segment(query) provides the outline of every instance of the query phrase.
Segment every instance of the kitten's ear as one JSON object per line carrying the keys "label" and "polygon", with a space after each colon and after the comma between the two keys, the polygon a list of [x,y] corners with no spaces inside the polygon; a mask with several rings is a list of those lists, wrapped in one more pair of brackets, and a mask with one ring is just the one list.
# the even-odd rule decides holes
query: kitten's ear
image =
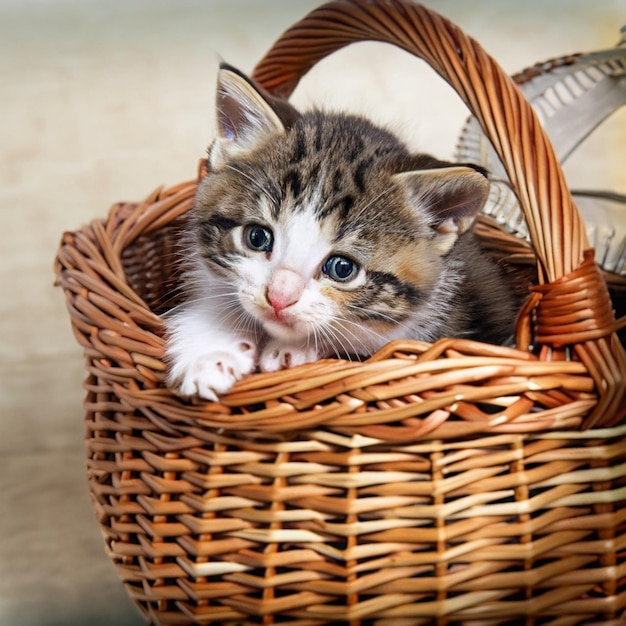
{"label": "kitten's ear", "polygon": [[230,66],[222,65],[218,73],[216,106],[218,136],[211,148],[209,155],[209,163],[212,169],[218,169],[232,157],[251,150],[273,134],[285,132],[285,127],[277,113],[250,80]]}
{"label": "kitten's ear", "polygon": [[448,253],[461,233],[465,232],[471,225],[474,219],[486,202],[489,191],[489,183],[486,177],[477,170],[467,166],[453,166],[434,169],[419,170],[400,173],[394,176],[394,181],[405,189],[411,206],[423,216],[436,235],[434,241],[437,252],[442,256]]}

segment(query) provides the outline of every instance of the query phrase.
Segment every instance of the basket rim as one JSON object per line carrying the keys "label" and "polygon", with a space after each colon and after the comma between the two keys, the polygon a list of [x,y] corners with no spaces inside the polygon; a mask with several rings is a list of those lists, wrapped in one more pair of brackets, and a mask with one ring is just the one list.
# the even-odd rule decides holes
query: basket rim
{"label": "basket rim", "polygon": [[[152,413],[159,421],[175,419],[243,433],[251,430],[281,432],[291,428],[318,428],[322,423],[347,433],[376,433],[389,438],[451,437],[449,424],[465,424],[465,432],[517,432],[571,428],[610,427],[617,423],[626,409],[624,382],[626,356],[612,328],[600,328],[601,336],[588,340],[584,333],[573,346],[577,362],[566,361],[567,350],[558,349],[549,335],[538,357],[531,355],[526,345],[514,355],[503,348],[457,339],[446,339],[431,345],[408,342],[388,347],[390,359],[377,356],[364,364],[334,362],[341,371],[320,374],[315,371],[328,363],[309,364],[271,376],[256,374],[238,384],[220,403],[189,402],[178,399],[164,387],[163,334],[162,322],[128,285],[120,256],[142,235],[150,235],[190,209],[198,181],[188,181],[169,188],[159,187],[142,202],[115,204],[106,220],[96,220],[82,230],[64,236],[55,267],[60,285],[64,288],[76,337],[89,356],[91,373],[109,383],[124,405]],[[339,0],[319,7],[283,35],[257,67],[256,78],[276,90],[295,87],[300,72],[347,40],[334,40],[336,27],[352,29],[348,41],[362,40],[381,28],[386,37],[403,36],[405,25],[427,29],[429,44],[438,36],[441,40],[429,47],[427,61],[446,71],[466,72],[458,79],[466,97],[482,75],[476,67],[487,68],[499,88],[493,93],[482,92],[477,102],[485,116],[493,98],[515,98],[516,106],[499,104],[499,135],[510,146],[504,109],[514,108],[514,127],[527,129],[532,123],[516,109],[530,108],[513,83],[483,50],[451,23],[428,8],[398,0],[375,4],[362,0]],[[372,371],[381,371],[381,363],[391,360],[402,375],[408,359],[432,365],[408,377],[421,389],[418,376],[426,376],[459,390],[436,399],[419,397],[420,407],[405,408],[411,388],[395,382],[405,395],[391,400],[370,377]],[[370,401],[393,417],[403,416],[406,428],[394,432],[359,415]],[[509,398],[494,415],[482,415],[470,401],[482,402],[488,386]],[[529,327],[546,294],[539,294],[520,318]],[[578,278],[579,266],[571,274],[545,284],[548,294],[556,282],[562,290]],[[294,37],[308,52],[297,59],[293,54]],[[466,414],[460,421],[448,422],[451,407]],[[453,372],[448,363],[459,365],[464,358],[470,371]],[[446,377],[438,373],[439,359],[448,360]],[[544,175],[561,168],[548,159]],[[366,389],[355,387],[355,375],[370,384]],[[605,285],[601,275],[592,273],[589,282]],[[333,407],[325,385],[337,393]],[[258,403],[265,403],[263,411],[250,412]],[[322,387],[310,387],[314,378]],[[284,59],[284,49],[290,49],[288,60]],[[491,359],[476,365],[476,358]],[[423,408],[431,411],[422,420]],[[329,49],[325,37],[334,41]],[[299,379],[308,379],[305,389]],[[543,409],[535,411],[535,400]]]}
{"label": "basket rim", "polygon": [[[603,292],[592,302],[569,301],[578,317],[585,321],[577,327],[576,352],[588,365],[600,394],[598,405],[585,422],[585,427],[618,419],[626,412],[626,382],[617,372],[626,371],[626,354],[616,334],[618,328],[607,288],[599,267],[587,261],[593,252],[589,247],[584,224],[573,200],[554,150],[534,111],[514,81],[479,44],[448,19],[428,7],[405,0],[386,0],[374,3],[364,0],[333,0],[315,9],[283,33],[256,66],[252,77],[268,90],[284,97],[290,95],[304,74],[323,58],[352,43],[366,41],[390,43],[422,59],[453,87],[480,124],[503,164],[525,217],[536,258],[539,282],[561,302],[570,285],[579,279],[583,267],[590,272],[588,285]],[[537,294],[523,310],[518,322],[517,345],[527,350],[533,342],[545,346],[561,346],[573,343],[571,323],[551,323],[548,335],[530,339],[535,315],[555,320],[553,306],[542,316],[542,308],[549,302]]]}

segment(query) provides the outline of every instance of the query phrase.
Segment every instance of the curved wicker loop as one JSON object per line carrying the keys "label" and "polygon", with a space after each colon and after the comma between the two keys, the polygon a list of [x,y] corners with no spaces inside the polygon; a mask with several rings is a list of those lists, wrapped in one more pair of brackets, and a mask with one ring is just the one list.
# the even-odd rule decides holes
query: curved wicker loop
{"label": "curved wicker loop", "polygon": [[321,59],[351,43],[362,41],[378,41],[393,44],[423,59],[452,86],[479,120],[503,162],[523,208],[539,263],[541,282],[551,282],[576,269],[583,262],[583,252],[588,246],[584,226],[577,211],[552,147],[532,109],[512,80],[478,44],[448,20],[430,9],[404,0],[385,0],[374,3],[367,0],[338,0],[321,6],[285,32],[255,68],[254,78],[271,91],[286,96],[292,92],[303,75]]}
{"label": "curved wicker loop", "polygon": [[[616,421],[615,394],[597,399],[602,380],[612,389],[622,389],[624,370],[610,353],[605,333],[612,314],[588,309],[585,300],[602,299],[603,284],[592,257],[553,283],[538,286],[531,296],[539,301],[537,329],[565,342],[575,341],[578,360],[561,360],[558,348],[541,353],[448,337],[433,344],[411,341],[393,341],[364,363],[328,359],[275,373],[252,374],[217,402],[183,401],[165,387],[163,323],[158,314],[177,303],[179,237],[197,188],[196,180],[153,191],[142,203],[116,203],[106,218],[64,235],[54,264],[58,284],[63,288],[74,332],[87,357],[85,414],[87,483],[107,552],[130,595],[152,625],[187,626],[202,624],[289,624],[293,626],[391,624],[454,626],[461,624],[546,626],[623,625],[626,603],[625,523],[626,425],[576,432],[595,407],[605,403],[605,427]],[[404,4],[360,1],[331,4],[353,27],[317,20],[322,34],[343,41],[373,20],[402,35],[418,19]],[[482,235],[496,249],[532,259],[526,246],[481,222]],[[580,283],[589,293],[569,314],[569,292],[579,293]],[[397,24],[387,13],[400,7],[405,11]],[[442,47],[431,32],[427,48]],[[578,317],[589,327],[581,335]]]}
{"label": "curved wicker loop", "polygon": [[[154,312],[170,297],[168,272],[174,235],[171,226],[190,208],[197,185],[193,180],[168,189],[157,189],[141,203],[117,203],[106,220],[96,220],[76,233],[65,233],[56,260],[57,283],[64,288],[76,338],[89,357],[88,370],[99,382],[98,400],[89,401],[87,406],[98,413],[118,406],[145,414],[165,432],[174,433],[189,427],[216,429],[234,436],[255,432],[271,438],[277,434],[323,427],[355,441],[412,441],[431,438],[444,439],[488,433],[518,433],[576,428],[597,403],[592,380],[583,362],[543,362],[526,351],[457,339],[446,339],[434,344],[394,341],[364,363],[328,360],[270,374],[255,374],[242,381],[218,403],[182,403],[163,384],[165,370],[162,320]],[[492,404],[497,411],[483,412],[475,403]],[[114,405],[104,392],[107,388],[117,399]],[[452,413],[462,419],[449,420]]]}
{"label": "curved wicker loop", "polygon": [[[583,222],[573,201],[554,151],[533,110],[514,83],[480,45],[445,18],[428,8],[402,0],[384,0],[374,3],[367,0],[337,0],[321,6],[285,32],[255,68],[254,78],[272,92],[285,96],[290,95],[303,75],[324,57],[352,43],[363,41],[377,41],[393,44],[423,59],[453,87],[479,121],[503,163],[523,210],[538,263],[539,282],[549,291],[554,282],[576,275],[590,251]],[[580,357],[589,367],[602,398],[584,426],[613,423],[620,419],[626,409],[626,391],[622,372],[626,371],[626,355],[614,332],[616,327],[608,292],[605,288],[586,303],[586,320],[570,331]],[[535,339],[538,344],[562,345],[562,332],[557,329],[556,341],[548,332]],[[610,319],[605,326],[588,322],[589,318],[606,321],[607,311]],[[528,330],[530,324],[521,320],[520,325]],[[527,307],[524,312],[529,317],[534,309]],[[532,301],[541,307],[541,298]],[[599,271],[595,277],[602,282]]]}

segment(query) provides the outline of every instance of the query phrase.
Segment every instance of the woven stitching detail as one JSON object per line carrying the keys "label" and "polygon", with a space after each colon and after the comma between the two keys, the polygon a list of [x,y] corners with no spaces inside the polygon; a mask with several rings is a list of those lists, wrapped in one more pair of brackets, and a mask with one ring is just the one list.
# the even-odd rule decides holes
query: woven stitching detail
{"label": "woven stitching detail", "polygon": [[593,249],[585,250],[583,263],[574,271],[553,282],[532,287],[531,291],[538,295],[534,313],[535,319],[536,339],[538,343],[557,347],[594,340],[610,335],[626,324],[626,317],[616,321],[609,294],[600,270],[595,262]]}

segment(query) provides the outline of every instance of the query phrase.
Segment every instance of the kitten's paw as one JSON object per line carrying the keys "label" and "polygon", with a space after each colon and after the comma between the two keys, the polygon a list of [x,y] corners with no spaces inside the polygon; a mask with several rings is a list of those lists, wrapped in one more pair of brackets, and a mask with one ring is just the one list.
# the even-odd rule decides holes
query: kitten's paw
{"label": "kitten's paw", "polygon": [[263,350],[260,359],[260,367],[263,372],[272,372],[293,367],[318,360],[319,356],[314,346],[294,346],[277,342],[270,341]]}
{"label": "kitten's paw", "polygon": [[175,362],[171,369],[170,386],[177,394],[185,397],[198,396],[206,400],[217,401],[219,394],[227,393],[238,380],[256,369],[257,360],[256,347],[248,341],[240,341],[235,343],[228,349],[219,349],[196,356],[185,363]]}

